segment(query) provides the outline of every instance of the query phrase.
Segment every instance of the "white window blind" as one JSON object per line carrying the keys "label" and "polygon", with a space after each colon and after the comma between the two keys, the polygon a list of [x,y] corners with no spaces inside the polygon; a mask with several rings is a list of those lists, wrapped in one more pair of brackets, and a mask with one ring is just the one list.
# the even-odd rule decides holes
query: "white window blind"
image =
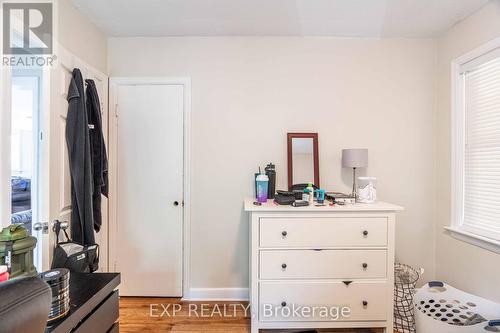
{"label": "white window blind", "polygon": [[463,194],[462,229],[470,233],[500,241],[500,49],[496,49],[461,66],[460,73],[462,84],[462,96],[464,140],[463,153]]}

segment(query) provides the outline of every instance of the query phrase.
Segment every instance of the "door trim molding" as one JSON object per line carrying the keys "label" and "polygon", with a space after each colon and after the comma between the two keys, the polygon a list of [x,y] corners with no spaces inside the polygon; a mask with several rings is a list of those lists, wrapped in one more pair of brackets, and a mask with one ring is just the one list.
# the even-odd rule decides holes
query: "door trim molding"
{"label": "door trim molding", "polygon": [[183,232],[182,246],[183,248],[182,255],[182,287],[183,297],[186,298],[190,295],[190,285],[191,277],[190,273],[191,243],[191,203],[190,199],[191,169],[191,79],[188,77],[111,77],[109,83],[109,114],[109,173],[110,190],[109,201],[109,271],[114,271],[115,267],[116,223],[117,204],[116,199],[116,179],[117,167],[116,163],[117,143],[117,97],[116,88],[120,85],[182,85],[184,89],[183,128]]}
{"label": "door trim molding", "polygon": [[0,85],[2,88],[0,91],[0,156],[2,156],[0,163],[0,229],[6,227],[10,224],[11,202],[10,194],[11,158],[10,144],[11,122],[11,69],[3,65],[0,69]]}

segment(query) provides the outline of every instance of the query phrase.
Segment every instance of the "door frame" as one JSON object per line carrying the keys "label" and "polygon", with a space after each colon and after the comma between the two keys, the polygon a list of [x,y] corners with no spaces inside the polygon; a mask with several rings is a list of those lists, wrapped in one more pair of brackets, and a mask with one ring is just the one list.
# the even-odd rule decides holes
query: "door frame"
{"label": "door frame", "polygon": [[[43,220],[43,200],[44,196],[42,184],[42,173],[48,159],[46,155],[42,154],[44,145],[43,134],[46,132],[44,119],[45,111],[48,107],[47,100],[45,96],[50,89],[48,88],[49,80],[46,78],[49,74],[45,68],[20,68],[22,69],[13,68],[11,71],[11,88],[15,77],[36,77],[38,90],[37,102],[33,109],[34,112],[32,122],[33,161],[32,162],[31,195],[32,225]],[[47,258],[43,255],[45,246],[46,239],[41,231],[35,232],[33,229],[28,231],[37,238],[37,245],[34,251],[34,263],[38,270],[46,270],[49,266]],[[12,105],[10,112],[12,117]],[[12,90],[10,98],[12,99]]]}
{"label": "door frame", "polygon": [[6,227],[10,224],[11,204],[10,188],[11,166],[11,149],[10,145],[11,125],[11,68],[2,65],[0,68],[0,124],[0,155],[2,159],[0,162],[0,229]]}
{"label": "door frame", "polygon": [[109,270],[114,272],[116,265],[117,253],[116,255],[117,209],[117,132],[118,118],[119,114],[117,96],[117,87],[125,85],[182,85],[184,89],[183,120],[183,201],[182,221],[183,223],[182,232],[182,290],[183,298],[188,298],[190,288],[191,216],[190,186],[191,170],[190,166],[191,158],[191,79],[188,77],[110,77],[109,86],[109,157],[109,259]]}
{"label": "door frame", "polygon": [[[46,222],[46,212],[44,208],[48,200],[43,192],[45,179],[44,171],[48,169],[49,160],[46,140],[41,137],[50,131],[47,119],[50,108],[50,89],[51,69],[46,67],[36,68],[20,68],[16,74],[18,68],[2,66],[1,72],[0,97],[1,101],[0,110],[0,124],[1,128],[0,147],[2,159],[0,163],[0,229],[9,226],[11,222],[11,195],[11,141],[10,136],[12,132],[12,85],[14,77],[36,76],[38,80],[38,98],[36,112],[33,120],[36,124],[33,129],[33,171],[31,187],[32,195],[36,199],[31,201],[32,217],[32,223]],[[41,231],[36,232],[32,229],[30,233],[38,239],[34,253],[34,263],[38,271],[50,269],[50,243],[48,237]]]}

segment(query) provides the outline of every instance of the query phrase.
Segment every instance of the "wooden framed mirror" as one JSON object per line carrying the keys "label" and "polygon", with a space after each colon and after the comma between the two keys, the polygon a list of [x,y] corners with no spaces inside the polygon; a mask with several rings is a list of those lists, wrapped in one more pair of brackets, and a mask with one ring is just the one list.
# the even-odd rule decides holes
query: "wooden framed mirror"
{"label": "wooden framed mirror", "polygon": [[309,182],[313,182],[315,186],[320,187],[319,176],[318,135],[317,133],[287,133],[288,185],[289,190],[291,190],[293,185],[300,184],[306,184]]}

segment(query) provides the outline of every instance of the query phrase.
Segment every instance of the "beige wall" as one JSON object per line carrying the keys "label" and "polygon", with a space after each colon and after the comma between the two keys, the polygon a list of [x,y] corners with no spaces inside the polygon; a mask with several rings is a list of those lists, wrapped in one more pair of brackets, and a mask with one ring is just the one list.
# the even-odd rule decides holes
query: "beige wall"
{"label": "beige wall", "polygon": [[500,254],[493,253],[455,239],[444,232],[443,227],[450,225],[450,175],[451,171],[450,156],[451,152],[450,139],[450,114],[451,110],[450,103],[451,99],[450,90],[450,65],[452,60],[490,40],[500,36],[500,1],[493,0],[479,11],[450,29],[438,42],[438,80],[437,145],[436,155],[437,169],[437,194],[438,202],[436,232],[436,278],[446,281],[459,288],[500,302],[500,265]]}
{"label": "beige wall", "polygon": [[107,36],[102,32],[77,10],[69,0],[57,0],[57,38],[60,44],[69,51],[85,62],[103,73],[107,73]]}
{"label": "beige wall", "polygon": [[407,210],[398,215],[397,232],[397,257],[403,262],[426,268],[428,280],[434,276],[434,241],[433,237],[435,210],[433,199],[435,195],[435,108],[436,46],[434,40],[418,39],[370,39],[275,37],[226,37],[186,38],[111,38],[108,42],[108,67],[110,76],[186,76],[192,78],[192,184],[191,287],[206,288],[248,287],[248,221],[243,209],[243,198],[253,195],[252,177],[257,168],[271,161],[277,164],[278,188],[286,187],[286,132],[319,132],[321,185],[330,190],[350,191],[351,170],[341,170],[341,148],[364,147],[369,149],[369,169],[364,174],[378,177],[378,194],[381,199],[405,206]]}

